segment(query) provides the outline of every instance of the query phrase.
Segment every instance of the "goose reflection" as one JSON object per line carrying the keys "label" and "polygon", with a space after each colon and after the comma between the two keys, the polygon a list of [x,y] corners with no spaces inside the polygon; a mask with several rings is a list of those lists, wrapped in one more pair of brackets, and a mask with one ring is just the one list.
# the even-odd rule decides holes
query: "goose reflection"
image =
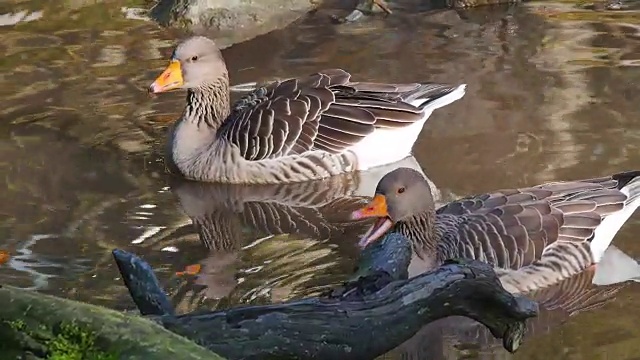
{"label": "goose reflection", "polygon": [[[280,301],[295,297],[312,295],[342,280],[352,272],[357,250],[354,244],[366,229],[367,222],[350,220],[350,213],[367,202],[381,177],[396,167],[409,166],[422,172],[414,157],[409,157],[401,162],[363,172],[345,174],[320,181],[272,185],[238,185],[195,182],[172,178],[171,188],[184,212],[190,219],[201,243],[207,250],[199,262],[202,271],[194,278],[189,279],[177,296],[183,296],[190,291],[203,298],[218,299],[231,304],[260,301]],[[429,179],[429,184],[439,200],[443,197],[440,191]]]}

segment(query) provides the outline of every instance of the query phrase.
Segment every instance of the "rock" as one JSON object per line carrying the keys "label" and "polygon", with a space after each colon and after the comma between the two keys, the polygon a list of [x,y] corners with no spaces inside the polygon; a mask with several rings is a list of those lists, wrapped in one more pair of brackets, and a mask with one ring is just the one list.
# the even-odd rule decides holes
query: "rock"
{"label": "rock", "polygon": [[315,3],[309,0],[170,0],[160,0],[150,11],[151,18],[164,26],[177,27],[209,35],[217,39],[222,47],[229,44],[243,41],[279,28],[284,27],[301,17],[315,7]]}

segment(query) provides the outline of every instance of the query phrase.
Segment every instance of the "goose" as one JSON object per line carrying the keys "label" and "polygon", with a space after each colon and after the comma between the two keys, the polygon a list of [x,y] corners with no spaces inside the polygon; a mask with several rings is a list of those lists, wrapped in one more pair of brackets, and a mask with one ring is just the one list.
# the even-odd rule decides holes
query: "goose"
{"label": "goose", "polygon": [[186,106],[181,116],[169,129],[165,157],[167,168],[191,180],[240,184],[274,184],[317,180],[347,172],[366,170],[401,160],[411,154],[412,147],[425,123],[434,110],[452,103],[465,95],[466,83],[456,86],[432,83],[413,83],[395,84],[351,81],[351,74],[341,69],[328,69],[306,76],[274,82],[256,89],[232,104],[230,98],[228,70],[221,53],[213,40],[202,36],[193,36],[180,43],[175,49],[168,66],[149,87],[149,93],[156,94],[177,89],[187,89]]}
{"label": "goose", "polygon": [[457,257],[477,259],[493,265],[505,289],[513,293],[523,293],[550,286],[579,273],[597,264],[619,230],[640,205],[640,171],[629,171],[603,177],[575,181],[553,182],[521,189],[506,189],[460,199],[435,209],[430,190],[421,174],[410,168],[398,168],[385,175],[379,182],[372,200],[369,204],[351,214],[352,219],[376,218],[375,222],[361,238],[359,245],[364,247],[380,238],[387,231],[399,232],[410,240],[419,265],[429,269],[440,265],[445,259]]}

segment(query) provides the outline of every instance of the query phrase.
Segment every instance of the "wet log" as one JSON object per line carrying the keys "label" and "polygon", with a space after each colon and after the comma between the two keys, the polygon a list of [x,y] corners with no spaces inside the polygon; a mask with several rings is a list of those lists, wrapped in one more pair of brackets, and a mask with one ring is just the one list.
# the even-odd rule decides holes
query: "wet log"
{"label": "wet log", "polygon": [[370,359],[383,354],[407,340],[426,324],[441,318],[456,315],[469,317],[485,325],[495,337],[502,338],[504,347],[511,352],[515,352],[523,340],[526,319],[537,315],[537,304],[525,298],[515,297],[504,290],[491,267],[481,262],[465,260],[451,260],[432,272],[407,280],[407,270],[411,257],[411,248],[407,239],[397,234],[391,234],[363,252],[354,277],[342,285],[318,297],[292,301],[276,305],[246,306],[220,311],[175,316],[162,304],[167,304],[166,294],[159,288],[150,267],[134,255],[118,250],[114,250],[114,256],[132,297],[145,314],[150,314],[166,328],[230,359],[328,359],[333,358]]}
{"label": "wet log", "polygon": [[[2,359],[38,359],[51,358],[57,353],[57,359],[97,359],[125,359],[164,360],[168,359],[205,360],[224,359],[215,354],[149,320],[134,314],[128,314],[101,307],[7,286],[0,286],[0,354]],[[88,350],[100,352],[103,357],[99,357],[94,353],[87,353]],[[61,352],[68,356],[62,358]]]}

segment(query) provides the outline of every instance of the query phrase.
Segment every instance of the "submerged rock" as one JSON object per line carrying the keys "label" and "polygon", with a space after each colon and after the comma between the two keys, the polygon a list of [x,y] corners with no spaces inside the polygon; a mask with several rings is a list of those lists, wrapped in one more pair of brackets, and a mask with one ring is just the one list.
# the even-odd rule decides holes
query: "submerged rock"
{"label": "submerged rock", "polygon": [[309,11],[315,8],[315,4],[310,0],[271,0],[267,1],[261,0],[161,0],[151,9],[150,16],[162,25],[204,31],[216,31],[216,38],[229,38],[229,43],[239,42],[285,26],[298,19]]}

